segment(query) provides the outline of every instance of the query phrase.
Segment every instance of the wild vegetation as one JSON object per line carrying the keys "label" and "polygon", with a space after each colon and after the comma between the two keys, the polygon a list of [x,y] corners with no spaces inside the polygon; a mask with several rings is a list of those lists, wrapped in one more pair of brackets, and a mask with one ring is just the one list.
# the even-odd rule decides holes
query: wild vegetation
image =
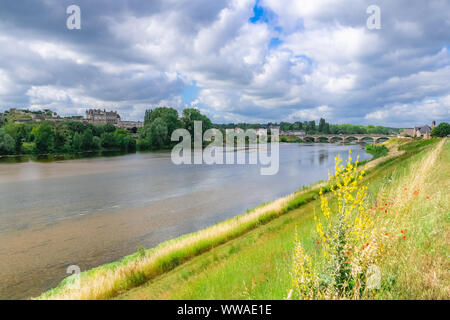
{"label": "wild vegetation", "polygon": [[388,149],[385,145],[382,145],[370,144],[365,146],[365,151],[373,156],[372,160],[382,157],[387,155],[389,150]]}

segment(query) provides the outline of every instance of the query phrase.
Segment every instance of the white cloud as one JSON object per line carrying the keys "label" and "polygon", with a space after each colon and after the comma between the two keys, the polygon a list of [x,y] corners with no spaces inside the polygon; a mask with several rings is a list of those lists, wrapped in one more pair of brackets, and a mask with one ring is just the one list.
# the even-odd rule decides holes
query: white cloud
{"label": "white cloud", "polygon": [[322,118],[329,119],[332,115],[333,109],[326,105],[324,105],[319,107],[301,110],[296,111],[287,117],[288,121],[295,121],[312,120],[316,120]]}
{"label": "white cloud", "polygon": [[365,119],[369,120],[373,120],[379,123],[389,123],[393,125],[399,125],[403,122],[415,123],[417,125],[429,124],[435,120],[443,120],[450,121],[450,95],[441,97],[428,99],[421,101],[408,104],[397,104],[391,105],[370,113],[365,116]]}

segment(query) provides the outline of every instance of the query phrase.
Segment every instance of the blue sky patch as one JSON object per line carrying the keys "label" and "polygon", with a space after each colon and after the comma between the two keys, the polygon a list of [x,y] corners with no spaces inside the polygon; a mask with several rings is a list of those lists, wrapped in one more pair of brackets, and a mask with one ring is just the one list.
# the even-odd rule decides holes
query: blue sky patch
{"label": "blue sky patch", "polygon": [[283,43],[284,42],[277,37],[273,38],[272,38],[269,44],[269,49],[277,48],[279,45]]}
{"label": "blue sky patch", "polygon": [[257,0],[253,9],[254,15],[254,16],[249,19],[250,22],[255,24],[256,23],[261,22],[268,23],[273,17],[273,13],[270,11],[261,6],[260,5],[260,0]]}
{"label": "blue sky patch", "polygon": [[194,81],[192,85],[184,89],[181,96],[182,96],[182,101],[183,105],[188,104],[189,104],[197,98],[200,90],[201,89],[196,86],[196,82]]}

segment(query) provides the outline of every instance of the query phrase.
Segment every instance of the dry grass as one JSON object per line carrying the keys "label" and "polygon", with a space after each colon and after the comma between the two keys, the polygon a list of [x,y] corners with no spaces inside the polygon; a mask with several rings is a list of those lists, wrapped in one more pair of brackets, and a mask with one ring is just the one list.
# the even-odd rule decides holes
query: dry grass
{"label": "dry grass", "polygon": [[385,254],[380,262],[380,266],[383,271],[383,287],[378,296],[379,298],[396,299],[448,299],[450,295],[450,266],[447,254],[450,231],[448,220],[448,206],[449,174],[450,170],[449,163],[450,157],[448,143],[444,138],[420,161],[411,165],[407,173],[407,168],[400,168],[395,174],[400,177],[396,183],[386,183],[379,194],[377,201],[381,205],[385,203],[394,203],[388,207],[388,214],[381,214],[377,222],[377,232],[384,235],[387,245]]}

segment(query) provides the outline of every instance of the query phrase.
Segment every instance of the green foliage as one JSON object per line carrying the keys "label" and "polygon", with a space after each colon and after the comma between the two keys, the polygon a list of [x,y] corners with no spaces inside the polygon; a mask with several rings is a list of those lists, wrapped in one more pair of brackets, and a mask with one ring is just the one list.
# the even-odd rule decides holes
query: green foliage
{"label": "green foliage", "polygon": [[144,247],[140,246],[139,245],[137,249],[138,257],[140,258],[144,258],[146,255],[146,251]]}
{"label": "green foliage", "polygon": [[72,150],[75,152],[80,152],[82,147],[82,140],[81,135],[77,132],[75,132],[73,136],[72,143]]}
{"label": "green foliage", "polygon": [[149,130],[150,136],[149,134],[151,146],[152,145],[158,148],[164,147],[168,142],[168,131],[169,133],[168,127],[165,121],[161,118],[156,118],[151,124]]}
{"label": "green foliage", "polygon": [[44,154],[51,153],[54,149],[55,130],[49,122],[44,122],[34,128],[33,128],[32,132],[34,136],[35,146],[34,153],[39,154]]}
{"label": "green foliage", "polygon": [[35,143],[33,142],[24,142],[21,147],[21,154],[32,154],[35,147]]}
{"label": "green foliage", "polygon": [[150,125],[158,118],[162,119],[165,123],[168,129],[168,133],[170,136],[175,129],[182,127],[179,118],[178,112],[176,109],[167,107],[159,107],[152,110],[147,110],[145,114],[144,125]]}
{"label": "green foliage", "polygon": [[212,123],[209,118],[202,114],[196,109],[185,109],[180,120],[178,117],[178,113],[174,108],[161,107],[151,110],[147,110],[145,116],[145,124],[143,128],[140,128],[139,132],[138,149],[141,150],[148,150],[166,148],[171,147],[171,136],[174,130],[180,128],[184,128],[189,131],[192,137],[194,133],[194,121],[202,121],[203,133],[212,127]]}
{"label": "green foliage", "polygon": [[330,127],[329,123],[326,122],[325,119],[321,118],[319,122],[319,125],[318,130],[320,133],[329,134],[330,132]]}
{"label": "green foliage", "polygon": [[82,136],[82,149],[85,151],[92,151],[97,149],[95,149],[94,138],[93,133],[91,129],[89,129],[85,131]]}
{"label": "green foliage", "polygon": [[115,147],[116,145],[116,141],[114,133],[110,132],[104,132],[101,136],[101,146],[105,148],[106,149],[110,149]]}
{"label": "green foliage", "polygon": [[213,128],[212,123],[209,118],[202,114],[201,114],[199,110],[192,108],[188,108],[183,110],[183,114],[181,120],[183,127],[184,128],[189,131],[189,132],[193,138],[194,132],[194,121],[201,121],[202,123],[202,127],[203,133],[207,130]]}
{"label": "green foliage", "polygon": [[381,145],[371,144],[370,145],[366,145],[365,148],[366,152],[372,155],[373,156],[372,160],[378,158],[385,156],[388,154],[389,150],[385,145]]}
{"label": "green foliage", "polygon": [[[136,140],[128,130],[120,129],[116,129],[114,125],[109,124],[101,126],[97,126],[81,122],[68,120],[61,122],[52,122],[46,121],[38,123],[19,123],[7,122],[2,126],[3,134],[2,138],[4,144],[0,153],[9,155],[20,154],[66,154],[93,151],[112,150],[117,151],[134,152],[136,149]],[[10,147],[12,141],[14,148]],[[6,141],[8,146],[6,149]]]}
{"label": "green foliage", "polygon": [[0,128],[0,154],[11,154],[15,149],[15,142],[13,138],[8,134],[6,132],[4,128]]}
{"label": "green foliage", "polygon": [[450,135],[450,124],[449,124],[446,122],[442,122],[431,131],[431,136],[436,137],[445,137],[449,135]]}

